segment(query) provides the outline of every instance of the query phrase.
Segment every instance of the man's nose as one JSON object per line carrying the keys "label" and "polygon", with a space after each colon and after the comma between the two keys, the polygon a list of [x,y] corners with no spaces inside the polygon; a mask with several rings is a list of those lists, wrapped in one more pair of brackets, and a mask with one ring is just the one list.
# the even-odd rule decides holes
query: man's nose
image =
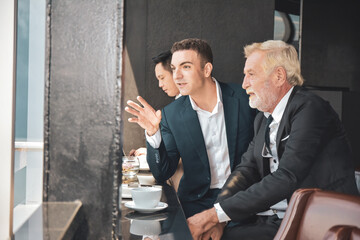
{"label": "man's nose", "polygon": [[173,70],[173,78],[176,79],[181,79],[182,77],[181,71],[179,70],[175,70],[177,69]]}
{"label": "man's nose", "polygon": [[249,86],[249,82],[246,76],[244,76],[243,83],[242,82],[242,87],[243,89],[247,89]]}
{"label": "man's nose", "polygon": [[163,86],[163,82],[161,81],[159,81],[159,88],[162,88]]}

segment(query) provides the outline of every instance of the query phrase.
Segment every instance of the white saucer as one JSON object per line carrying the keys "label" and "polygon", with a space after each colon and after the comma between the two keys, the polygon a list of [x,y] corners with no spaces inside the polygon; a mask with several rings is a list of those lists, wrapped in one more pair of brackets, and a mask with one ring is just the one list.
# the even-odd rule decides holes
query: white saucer
{"label": "white saucer", "polygon": [[162,210],[167,208],[168,206],[168,204],[163,202],[159,202],[159,204],[154,208],[146,208],[136,207],[134,201],[130,201],[125,203],[125,206],[136,211],[144,213],[150,213]]}

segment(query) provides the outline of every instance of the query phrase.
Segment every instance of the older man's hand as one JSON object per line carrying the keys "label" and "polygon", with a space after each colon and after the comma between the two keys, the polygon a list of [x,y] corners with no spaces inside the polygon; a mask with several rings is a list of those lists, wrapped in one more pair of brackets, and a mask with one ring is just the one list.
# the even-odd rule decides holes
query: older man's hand
{"label": "older man's hand", "polygon": [[216,225],[206,232],[202,234],[201,240],[220,240],[223,234],[223,233],[226,223],[224,222],[225,223],[220,223],[216,224]]}
{"label": "older man's hand", "polygon": [[187,219],[188,225],[191,233],[194,240],[198,240],[202,239],[202,235],[209,230],[219,223],[217,215],[214,206],[213,208],[206,210],[191,217]]}

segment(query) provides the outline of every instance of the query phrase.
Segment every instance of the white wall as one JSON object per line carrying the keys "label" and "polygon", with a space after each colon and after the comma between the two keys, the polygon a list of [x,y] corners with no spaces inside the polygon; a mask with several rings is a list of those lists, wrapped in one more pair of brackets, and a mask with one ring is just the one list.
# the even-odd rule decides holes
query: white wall
{"label": "white wall", "polygon": [[13,188],[13,149],[14,145],[13,136],[14,138],[13,129],[14,101],[14,12],[15,0],[1,0],[0,15],[0,96],[1,109],[0,120],[0,173],[0,236],[0,240],[10,239],[12,232]]}

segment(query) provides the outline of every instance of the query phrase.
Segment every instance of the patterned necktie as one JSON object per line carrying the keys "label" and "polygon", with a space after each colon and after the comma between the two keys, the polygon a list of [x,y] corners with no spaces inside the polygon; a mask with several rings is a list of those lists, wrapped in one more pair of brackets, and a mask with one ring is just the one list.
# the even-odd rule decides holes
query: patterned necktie
{"label": "patterned necktie", "polygon": [[265,143],[268,150],[271,155],[270,143],[270,139],[269,134],[270,130],[269,126],[273,120],[273,118],[270,114],[269,117],[267,119],[265,129]]}

